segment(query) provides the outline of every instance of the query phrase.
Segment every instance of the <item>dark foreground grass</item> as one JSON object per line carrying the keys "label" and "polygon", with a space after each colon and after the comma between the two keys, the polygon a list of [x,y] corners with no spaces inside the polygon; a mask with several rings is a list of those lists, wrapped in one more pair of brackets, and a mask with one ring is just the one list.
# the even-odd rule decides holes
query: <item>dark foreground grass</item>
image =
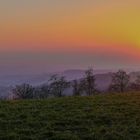
{"label": "dark foreground grass", "polygon": [[129,94],[103,95],[99,95],[91,97],[67,97],[55,99],[41,100],[15,101],[0,101],[0,140],[140,140],[140,93],[135,93],[133,94]]}

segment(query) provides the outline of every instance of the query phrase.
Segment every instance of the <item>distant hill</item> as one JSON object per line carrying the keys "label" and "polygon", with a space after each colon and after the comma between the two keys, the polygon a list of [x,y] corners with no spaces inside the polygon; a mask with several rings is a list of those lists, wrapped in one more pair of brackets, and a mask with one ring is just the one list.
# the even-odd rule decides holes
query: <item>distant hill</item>
{"label": "distant hill", "polygon": [[[45,82],[49,79],[52,74],[55,74],[53,73],[47,73],[45,74],[28,75],[12,75],[0,76],[0,86],[9,86],[23,83],[26,82],[24,83],[29,83],[35,85],[37,85]],[[67,71],[59,72],[54,72],[65,76],[66,76],[67,80],[79,79],[83,77],[84,75],[85,70],[65,70]],[[106,73],[111,71],[108,70],[95,70],[94,73],[97,74]]]}
{"label": "distant hill", "polygon": [[[67,77],[68,80],[79,79],[83,77],[85,73],[85,70],[67,70],[61,73],[61,74]],[[94,69],[94,74],[103,74],[111,72],[113,72],[113,70],[100,69],[96,69],[95,71]]]}

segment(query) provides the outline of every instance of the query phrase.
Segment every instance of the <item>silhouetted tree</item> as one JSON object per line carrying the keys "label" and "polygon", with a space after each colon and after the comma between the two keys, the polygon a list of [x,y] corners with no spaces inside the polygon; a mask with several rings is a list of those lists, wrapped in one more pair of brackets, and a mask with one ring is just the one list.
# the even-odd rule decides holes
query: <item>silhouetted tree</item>
{"label": "silhouetted tree", "polygon": [[129,89],[130,90],[139,91],[140,89],[140,75],[138,75],[135,81],[131,83],[130,82]]}
{"label": "silhouetted tree", "polygon": [[12,91],[12,92],[15,96],[15,98],[22,99],[32,99],[34,96],[34,89],[31,85],[24,83],[25,84],[17,85]]}
{"label": "silhouetted tree", "polygon": [[50,85],[50,90],[51,94],[52,94],[57,97],[62,97],[63,95],[64,90],[70,86],[70,82],[67,81],[64,76],[60,76],[56,74],[56,75],[51,76],[50,81],[49,79]]}
{"label": "silhouetted tree", "polygon": [[137,84],[140,85],[140,75],[138,75],[136,81]]}
{"label": "silhouetted tree", "polygon": [[42,99],[48,98],[50,94],[50,86],[47,84],[43,84],[45,85],[42,85],[38,87],[35,88],[35,96],[34,94],[35,98]]}
{"label": "silhouetted tree", "polygon": [[72,85],[73,90],[73,94],[74,96],[78,96],[81,95],[81,91],[82,91],[80,82],[77,80],[73,80]]}
{"label": "silhouetted tree", "polygon": [[95,94],[97,91],[95,81],[95,77],[93,71],[93,70],[94,69],[90,68],[86,71],[85,72],[85,76],[81,81],[81,87],[85,93],[89,96]]}
{"label": "silhouetted tree", "polygon": [[112,82],[110,86],[110,88],[112,91],[119,92],[124,92],[127,88],[129,83],[129,79],[130,79],[128,74],[123,70],[119,70],[119,71],[113,74],[112,77]]}

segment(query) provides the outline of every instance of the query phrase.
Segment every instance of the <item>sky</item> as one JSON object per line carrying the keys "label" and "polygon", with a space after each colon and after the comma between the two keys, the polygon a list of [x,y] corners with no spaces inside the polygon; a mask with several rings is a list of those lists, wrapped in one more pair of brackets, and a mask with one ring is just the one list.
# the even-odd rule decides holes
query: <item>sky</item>
{"label": "sky", "polygon": [[42,73],[67,69],[84,69],[90,66],[93,66],[98,69],[118,69],[123,68],[140,69],[140,17],[140,0],[0,0],[0,68],[1,74],[14,74],[37,73]]}

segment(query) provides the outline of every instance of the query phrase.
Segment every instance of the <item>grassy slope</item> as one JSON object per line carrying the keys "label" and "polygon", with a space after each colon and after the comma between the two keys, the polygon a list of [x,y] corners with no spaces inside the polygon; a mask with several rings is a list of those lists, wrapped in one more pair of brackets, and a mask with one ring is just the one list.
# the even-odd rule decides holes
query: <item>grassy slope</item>
{"label": "grassy slope", "polygon": [[10,101],[6,102],[4,101],[0,102],[0,140],[6,140],[4,139],[15,140],[24,140],[28,139],[37,140],[80,140],[78,139],[85,140],[140,140],[140,96],[139,92],[134,94],[110,95],[99,95],[92,97],[67,97],[56,99],[41,100],[39,101],[35,100],[25,101]]}

